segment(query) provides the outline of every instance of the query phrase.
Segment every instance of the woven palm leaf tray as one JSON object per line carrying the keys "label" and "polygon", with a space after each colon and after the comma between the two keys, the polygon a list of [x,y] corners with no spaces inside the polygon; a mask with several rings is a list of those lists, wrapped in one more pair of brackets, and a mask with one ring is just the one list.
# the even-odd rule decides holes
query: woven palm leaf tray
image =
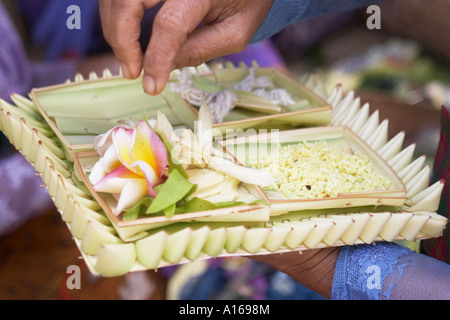
{"label": "woven palm leaf tray", "polygon": [[[443,188],[442,180],[429,186],[431,168],[426,163],[425,156],[414,158],[415,145],[403,146],[404,131],[388,139],[388,120],[380,121],[378,111],[370,114],[368,104],[363,105],[353,91],[345,94],[338,84],[328,95],[321,84],[310,80],[300,83],[272,69],[224,65],[219,68],[213,68],[203,65],[187,70],[207,87],[219,83],[222,88],[241,80],[252,71],[270,78],[278,87],[286,89],[294,100],[290,107],[280,107],[252,96],[243,97],[242,108],[234,108],[214,127],[224,134],[227,129],[280,128],[278,139],[284,145],[308,141],[333,141],[340,147],[363,153],[378,170],[390,179],[391,185],[383,190],[342,193],[318,199],[304,199],[280,195],[272,189],[255,186],[250,192],[263,201],[204,211],[128,220],[113,214],[101,195],[95,192],[86,177],[98,157],[93,149],[94,138],[115,126],[126,123],[130,118],[155,117],[157,111],[163,112],[173,126],[191,129],[199,113],[196,105],[168,87],[157,97],[144,95],[139,80],[126,80],[106,70],[101,76],[93,73],[86,79],[80,75],[60,85],[32,90],[29,97],[12,94],[13,105],[0,100],[0,129],[10,141],[35,168],[68,228],[92,274],[107,277],[119,276],[130,272],[161,268],[203,259],[276,253],[326,247],[402,240],[411,241],[439,237],[447,225],[448,220],[436,213]],[[252,139],[264,137],[257,132],[253,135],[228,140],[220,145],[237,163],[248,165],[239,150],[252,147]],[[177,84],[181,71],[175,70],[170,80]]]}

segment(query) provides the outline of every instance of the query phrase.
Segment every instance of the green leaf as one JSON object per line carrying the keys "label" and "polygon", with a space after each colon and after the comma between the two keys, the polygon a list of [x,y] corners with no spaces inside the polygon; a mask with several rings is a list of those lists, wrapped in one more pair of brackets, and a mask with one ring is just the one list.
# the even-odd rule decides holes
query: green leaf
{"label": "green leaf", "polygon": [[168,207],[164,209],[163,210],[164,215],[168,218],[173,217],[176,211],[176,203],[173,204]]}
{"label": "green leaf", "polygon": [[214,204],[206,200],[196,197],[195,197],[190,200],[185,202],[182,207],[185,213],[186,212],[195,212],[213,210],[217,208]]}
{"label": "green leaf", "polygon": [[[246,205],[248,203],[242,202],[232,202],[234,201],[227,202],[213,203],[204,199],[199,198],[195,197],[190,200],[185,202],[182,206],[182,209],[186,212],[195,212],[213,210],[221,208],[224,208],[236,206]],[[251,204],[261,203],[262,204],[268,204],[262,200],[257,200],[250,203]]]}
{"label": "green leaf", "polygon": [[124,211],[123,218],[121,218],[125,221],[133,220],[137,219],[140,215],[146,214],[147,209],[151,204],[154,198],[146,197],[141,200],[134,206]]}
{"label": "green leaf", "polygon": [[275,105],[265,98],[257,95],[254,93],[250,91],[236,91],[234,92],[238,95],[239,102],[246,104],[246,103],[260,105],[265,105],[273,107]]}
{"label": "green leaf", "polygon": [[225,89],[224,88],[224,87],[218,83],[212,80],[205,77],[198,76],[194,75],[192,84],[196,87],[207,93],[212,93],[219,92]]}
{"label": "green leaf", "polygon": [[[152,202],[146,212],[147,214],[156,213],[176,204],[179,201],[185,198],[187,194],[189,194],[196,186],[188,181],[176,168],[169,175],[169,176],[165,183],[159,185],[160,189],[157,191],[157,195]],[[168,214],[172,214],[175,212],[171,210]]]}
{"label": "green leaf", "polygon": [[[168,205],[162,209],[150,214],[156,216],[164,214],[168,219],[176,214],[181,214],[191,212],[195,212],[206,211],[229,207],[245,205],[248,203],[240,202],[225,202],[215,203],[196,197],[189,200],[185,200],[196,190],[197,185],[193,185],[192,189],[180,200]],[[124,211],[123,220],[125,221],[137,219],[141,215],[149,215],[148,210],[154,200],[154,198],[147,196],[140,201],[133,207]],[[268,204],[263,200],[257,200],[248,204],[254,204],[258,203],[266,205]],[[164,189],[164,184],[163,183],[154,188],[159,192]]]}

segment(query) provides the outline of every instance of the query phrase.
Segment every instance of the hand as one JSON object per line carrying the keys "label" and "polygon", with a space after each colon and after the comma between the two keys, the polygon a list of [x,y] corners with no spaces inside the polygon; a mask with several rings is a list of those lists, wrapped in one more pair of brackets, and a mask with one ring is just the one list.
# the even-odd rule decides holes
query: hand
{"label": "hand", "polygon": [[301,284],[310,289],[320,294],[329,300],[331,292],[336,262],[340,252],[340,247],[326,247],[328,248],[307,250],[296,252],[290,252],[279,254],[256,255],[247,257],[253,260],[265,263],[282,272],[288,275]]}
{"label": "hand", "polygon": [[161,1],[155,0],[99,0],[102,25],[105,38],[111,46],[121,65],[124,77],[132,79],[139,77],[143,69],[144,75],[143,85],[146,93],[154,95],[159,94],[164,88],[167,82],[171,71],[182,67],[198,65],[221,56],[242,51],[246,46],[267,15],[274,0],[167,0],[156,15],[153,26],[151,39],[144,55],[139,43],[141,21],[145,10],[153,7]]}

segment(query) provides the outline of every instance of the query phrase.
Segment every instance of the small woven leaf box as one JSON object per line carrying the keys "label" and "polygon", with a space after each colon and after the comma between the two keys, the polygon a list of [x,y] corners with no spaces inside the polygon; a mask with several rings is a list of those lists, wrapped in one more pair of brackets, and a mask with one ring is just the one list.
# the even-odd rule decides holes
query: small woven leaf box
{"label": "small woven leaf box", "polygon": [[238,101],[222,122],[214,124],[214,128],[219,130],[224,134],[229,130],[245,130],[250,128],[257,129],[270,129],[274,128],[283,129],[301,126],[309,126],[326,125],[330,123],[332,112],[332,108],[330,104],[318,94],[301,83],[274,68],[266,68],[256,67],[252,69],[244,66],[236,67],[228,65],[220,67],[212,68],[210,72],[202,72],[196,76],[206,78],[215,82],[227,89],[233,90],[235,85],[245,80],[253,69],[255,77],[267,77],[273,84],[275,88],[280,88],[284,89],[288,92],[295,103],[287,106],[274,105],[266,100],[256,96],[249,92],[238,92]]}
{"label": "small woven leaf box", "polygon": [[109,78],[86,80],[31,90],[31,96],[41,114],[64,146],[68,159],[73,161],[73,153],[92,150],[94,137],[106,132],[113,127],[119,125],[127,125],[130,120],[143,120],[146,115],[149,119],[155,117],[158,110],[162,111],[174,126],[184,126],[191,127],[197,118],[196,110],[176,94],[167,89],[157,96],[152,96],[145,94],[142,88],[142,79],[130,80],[119,77],[109,77]]}
{"label": "small woven leaf box", "polygon": [[244,136],[218,142],[241,163],[247,165],[256,158],[263,159],[272,154],[276,154],[279,147],[294,145],[305,142],[311,143],[324,142],[331,146],[335,146],[337,150],[353,154],[361,154],[366,157],[379,175],[392,181],[388,189],[370,190],[355,192],[341,193],[334,196],[319,198],[302,198],[298,197],[292,198],[282,196],[270,190],[266,190],[267,196],[270,200],[272,215],[301,210],[360,207],[365,206],[388,206],[399,207],[403,206],[406,200],[406,188],[403,182],[385,160],[348,127],[344,126],[329,126],[281,131],[274,131],[264,134]]}
{"label": "small woven leaf box", "polygon": [[248,204],[197,212],[176,214],[170,218],[163,216],[154,216],[142,217],[132,220],[122,220],[123,214],[117,215],[113,214],[117,201],[111,195],[103,193],[99,193],[94,190],[89,180],[89,174],[94,165],[99,159],[99,155],[95,152],[85,152],[75,153],[75,171],[77,176],[87,187],[94,198],[124,241],[128,241],[139,238],[149,230],[182,222],[233,222],[237,221],[244,222],[263,222],[268,221],[270,216],[269,201],[260,187],[244,184],[245,189],[257,198],[263,201],[263,203]]}

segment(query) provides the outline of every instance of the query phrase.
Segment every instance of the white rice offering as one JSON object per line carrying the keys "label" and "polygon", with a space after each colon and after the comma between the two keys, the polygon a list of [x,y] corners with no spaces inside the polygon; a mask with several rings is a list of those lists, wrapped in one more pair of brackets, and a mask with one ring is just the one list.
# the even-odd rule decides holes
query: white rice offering
{"label": "white rice offering", "polygon": [[341,193],[381,190],[389,189],[391,184],[389,179],[380,175],[367,157],[359,153],[355,154],[338,150],[337,147],[329,145],[326,141],[317,141],[281,146],[272,154],[250,162],[250,166],[266,171],[277,178],[277,183],[267,188],[281,193],[289,199],[306,199],[335,197]]}

